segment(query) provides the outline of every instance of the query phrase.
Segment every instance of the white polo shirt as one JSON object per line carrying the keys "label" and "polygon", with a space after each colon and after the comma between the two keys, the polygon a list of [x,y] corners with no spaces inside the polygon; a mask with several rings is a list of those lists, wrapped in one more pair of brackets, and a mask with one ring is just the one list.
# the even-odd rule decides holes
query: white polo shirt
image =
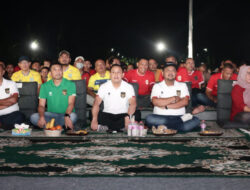
{"label": "white polo shirt", "polygon": [[120,87],[115,89],[111,81],[107,81],[107,82],[101,85],[98,91],[97,95],[103,100],[104,104],[104,108],[103,112],[114,114],[119,114],[126,113],[128,112],[129,104],[129,99],[135,96],[134,89],[131,85],[124,81],[122,81]]}
{"label": "white polo shirt", "polygon": [[[162,98],[167,98],[171,97],[176,96],[180,93],[180,97],[182,98],[187,96],[190,97],[188,89],[186,84],[184,83],[175,81],[173,86],[167,86],[164,80],[163,81],[154,85],[152,90],[151,97],[151,101],[153,97]],[[184,107],[177,109],[163,109],[159,107],[155,106],[154,107],[153,113],[155,114],[162,115],[181,115],[185,114],[185,107]]]}
{"label": "white polo shirt", "polygon": [[[1,84],[0,87],[0,99],[4,99],[7,98],[16,93],[19,94],[16,84],[16,83],[10,80],[7,80],[3,78],[2,86]],[[17,102],[16,104],[15,104],[4,109],[0,110],[0,115],[5,115],[11,113],[15,111],[19,111],[19,107]]]}

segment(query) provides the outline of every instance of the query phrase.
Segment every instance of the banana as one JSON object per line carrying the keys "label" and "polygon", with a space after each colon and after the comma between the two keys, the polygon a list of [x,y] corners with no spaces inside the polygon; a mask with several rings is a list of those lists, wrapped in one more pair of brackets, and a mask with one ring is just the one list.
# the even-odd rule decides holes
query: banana
{"label": "banana", "polygon": [[46,129],[49,129],[50,127],[50,123],[49,121],[46,125]]}
{"label": "banana", "polygon": [[54,127],[55,118],[52,118],[50,122],[50,128]]}

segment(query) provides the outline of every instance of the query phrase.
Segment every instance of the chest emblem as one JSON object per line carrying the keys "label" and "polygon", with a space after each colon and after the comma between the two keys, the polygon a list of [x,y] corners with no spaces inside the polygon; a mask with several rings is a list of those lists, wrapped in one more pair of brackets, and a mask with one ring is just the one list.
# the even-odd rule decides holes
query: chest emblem
{"label": "chest emblem", "polygon": [[50,96],[52,96],[52,92],[50,90],[49,95]]}
{"label": "chest emblem", "polygon": [[62,94],[65,95],[67,95],[67,90],[65,88],[63,91],[62,89]]}
{"label": "chest emblem", "polygon": [[121,96],[120,94],[121,98],[125,98],[126,96],[126,92],[121,92]]}
{"label": "chest emblem", "polygon": [[5,93],[8,94],[10,93],[10,88],[5,88]]}
{"label": "chest emblem", "polygon": [[72,73],[69,73],[68,76],[70,78],[72,78]]}

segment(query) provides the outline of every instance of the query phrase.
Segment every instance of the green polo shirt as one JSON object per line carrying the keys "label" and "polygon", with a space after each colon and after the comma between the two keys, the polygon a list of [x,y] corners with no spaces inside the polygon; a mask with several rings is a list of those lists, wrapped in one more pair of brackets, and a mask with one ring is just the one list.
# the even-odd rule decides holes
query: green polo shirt
{"label": "green polo shirt", "polygon": [[53,80],[51,80],[41,85],[40,93],[39,94],[39,98],[44,99],[46,99],[47,103],[47,110],[48,112],[59,113],[65,113],[68,106],[68,97],[71,96],[76,96],[76,88],[75,83],[72,82],[64,78],[63,79],[60,85],[59,86],[55,86]]}

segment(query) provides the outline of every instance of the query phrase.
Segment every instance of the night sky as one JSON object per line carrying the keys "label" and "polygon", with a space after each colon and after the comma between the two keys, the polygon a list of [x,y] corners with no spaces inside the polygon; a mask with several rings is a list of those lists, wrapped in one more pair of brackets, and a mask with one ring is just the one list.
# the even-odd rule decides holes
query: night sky
{"label": "night sky", "polygon": [[[34,58],[42,59],[47,58],[56,59],[60,50],[65,49],[71,53],[73,59],[77,56],[81,55],[93,61],[99,58],[105,59],[111,55],[110,49],[113,48],[122,55],[126,57],[149,58],[153,57],[162,63],[164,57],[171,54],[176,55],[180,60],[186,58],[187,54],[188,26],[188,0],[164,1],[164,4],[156,1],[152,1],[145,3],[127,3],[129,1],[108,3],[105,1],[100,2],[92,1],[90,5],[87,0],[81,2],[71,0],[66,2],[62,1],[33,1],[33,3],[20,1],[9,1],[7,6],[2,4],[0,14],[0,22],[1,26],[0,35],[0,58],[8,62],[16,63],[20,55],[28,55]],[[195,58],[200,61],[203,57],[208,57],[213,66],[219,63],[223,58],[232,58],[238,63],[244,60],[250,60],[250,3],[247,1],[240,1],[212,0],[208,1],[194,0],[194,48]],[[167,51],[161,54],[155,50],[155,44],[162,39],[167,45]],[[32,52],[29,47],[29,43],[33,40],[38,40],[42,48],[36,52]],[[209,49],[207,53],[202,50],[205,48]]]}

